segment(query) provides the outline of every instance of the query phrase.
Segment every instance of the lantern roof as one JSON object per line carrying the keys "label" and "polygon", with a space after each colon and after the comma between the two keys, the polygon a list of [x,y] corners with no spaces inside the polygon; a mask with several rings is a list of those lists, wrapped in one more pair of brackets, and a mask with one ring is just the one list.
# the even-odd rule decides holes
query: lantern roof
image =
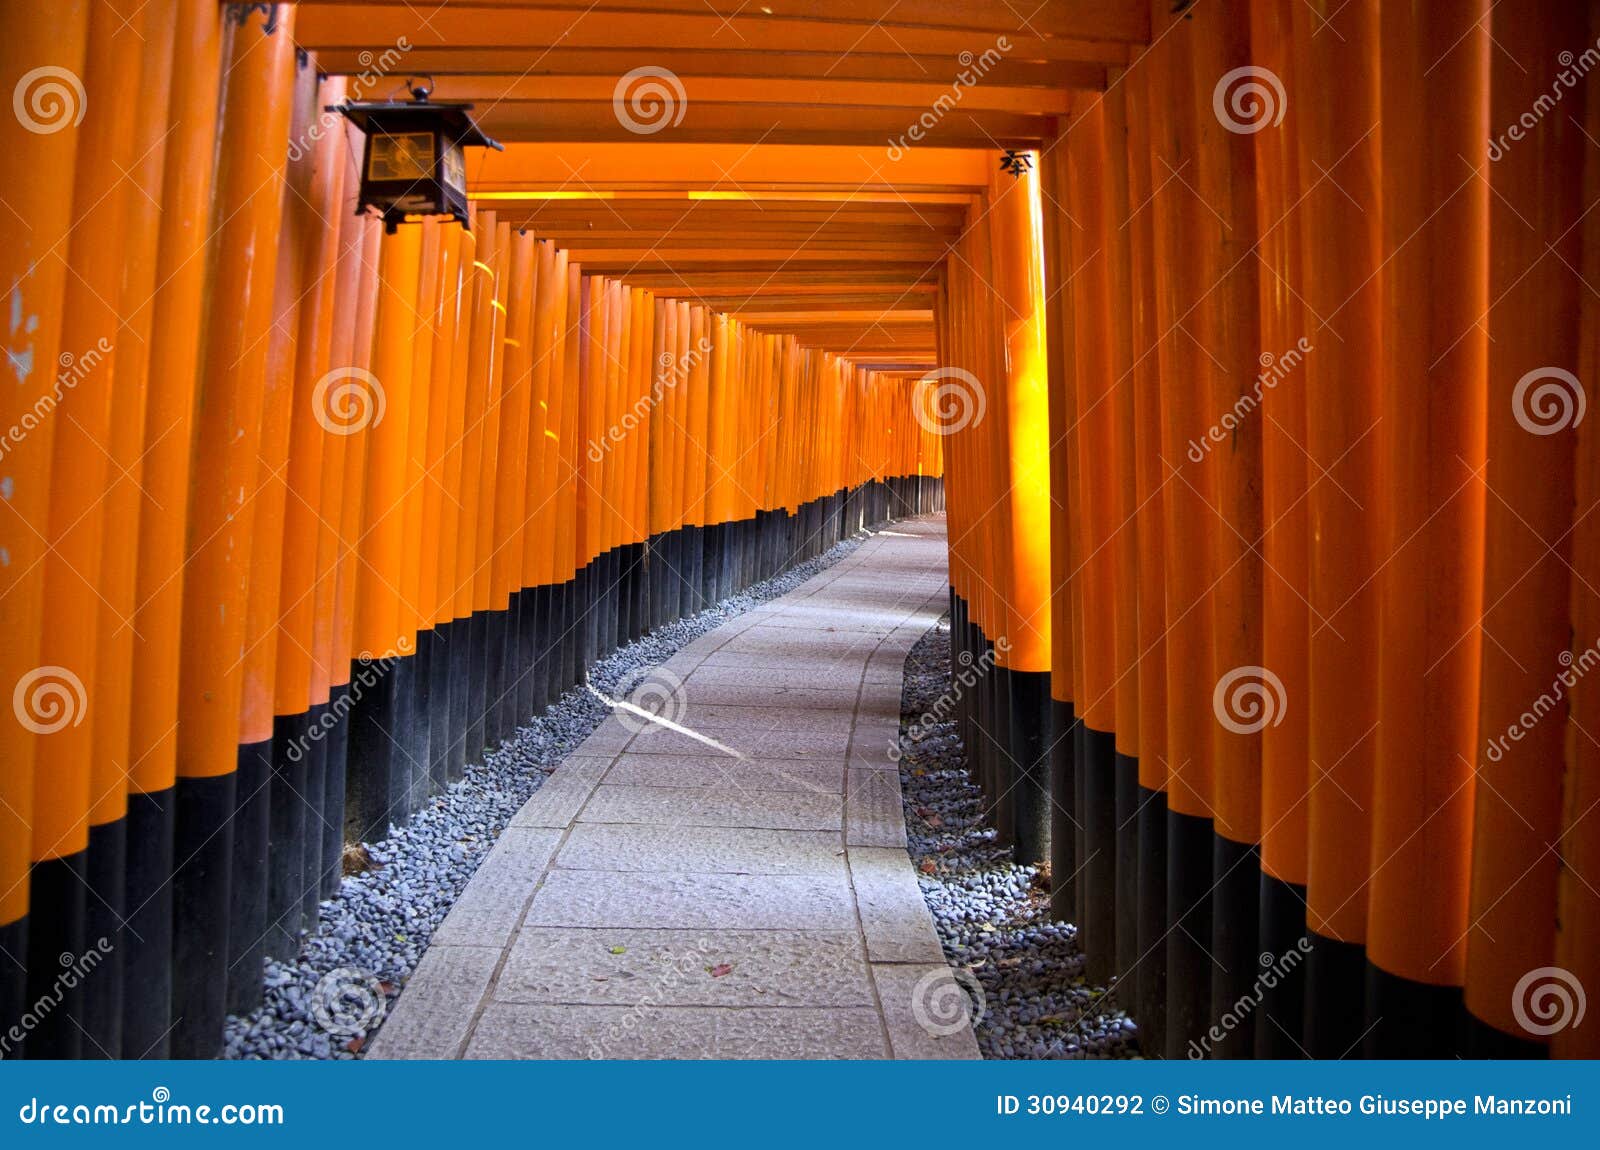
{"label": "lantern roof", "polygon": [[394,100],[363,102],[348,102],[328,106],[325,111],[342,113],[365,132],[371,132],[375,126],[379,131],[412,130],[423,127],[440,130],[454,142],[464,146],[482,146],[504,151],[501,144],[481,131],[468,113],[475,106],[471,103],[429,101],[425,93],[408,100]]}

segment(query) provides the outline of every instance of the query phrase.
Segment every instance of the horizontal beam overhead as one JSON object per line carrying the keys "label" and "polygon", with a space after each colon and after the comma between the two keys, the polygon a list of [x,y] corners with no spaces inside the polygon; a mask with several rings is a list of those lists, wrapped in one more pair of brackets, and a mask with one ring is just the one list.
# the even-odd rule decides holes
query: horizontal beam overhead
{"label": "horizontal beam overhead", "polygon": [[[1067,89],[1027,89],[984,83],[953,98],[949,83],[880,82],[855,80],[688,76],[680,77],[689,111],[704,105],[734,104],[752,106],[829,106],[843,109],[900,108],[918,116],[945,99],[961,111],[1007,112],[1040,116],[1068,115],[1072,110],[1072,97]],[[611,104],[617,91],[613,77],[596,75],[506,76],[437,76],[431,98],[497,108],[502,104],[597,103]]]}
{"label": "horizontal beam overhead", "polygon": [[712,10],[629,11],[624,15],[592,9],[448,5],[427,13],[411,5],[312,2],[297,5],[296,39],[300,46],[315,51],[409,45],[411,49],[470,45],[476,48],[515,48],[535,53],[557,43],[572,48],[651,48],[660,52],[715,49],[787,51],[801,44],[810,52],[931,55],[1016,57],[1044,61],[1089,61],[1109,65],[1126,65],[1132,41],[1086,37],[1111,23],[1083,20],[1079,35],[1050,37],[1014,16],[1013,26],[990,37],[989,30],[932,26],[871,19],[825,19],[779,13],[733,22]]}
{"label": "horizontal beam overhead", "polygon": [[[637,143],[808,144],[850,144],[864,147],[879,146],[888,162],[888,149],[914,150],[918,143],[909,135],[919,116],[902,108],[842,108],[795,104],[708,103],[686,100],[678,104],[682,120],[626,119],[612,100],[587,102],[500,101],[481,107],[473,113],[480,128],[497,140]],[[1057,134],[1057,116],[975,110],[962,106],[937,119],[922,137],[927,142],[955,148],[1028,148]],[[639,123],[663,125],[659,131],[640,131]]]}
{"label": "horizontal beam overhead", "polygon": [[986,187],[995,159],[988,145],[982,150],[935,147],[909,149],[891,161],[881,139],[864,145],[717,144],[667,140],[643,151],[628,141],[569,143],[513,142],[502,152],[482,148],[468,157],[469,186],[474,195],[555,189],[577,197],[628,188],[663,195],[665,189],[776,200],[781,189],[798,196],[847,197],[854,202],[919,203],[934,200],[965,205],[972,195]]}
{"label": "horizontal beam overhead", "polygon": [[[324,73],[357,76],[364,99],[403,95],[405,75],[460,76],[602,76],[614,83],[625,74],[668,61],[674,74],[686,82],[693,77],[785,78],[820,81],[893,81],[942,84],[948,91],[969,68],[960,53],[910,55],[857,53],[844,56],[831,52],[679,49],[666,54],[656,48],[583,49],[557,45],[531,53],[529,49],[446,46],[414,47],[404,53],[390,45],[317,48],[317,67]],[[1102,90],[1106,85],[1106,65],[1090,61],[1038,61],[1007,58],[982,77],[982,85],[1043,92],[1056,89]]]}
{"label": "horizontal beam overhead", "polygon": [[1039,146],[1149,40],[1151,8],[1146,0],[1057,0],[1029,6],[998,0],[486,0],[425,8],[407,0],[311,0],[298,6],[296,38],[323,74],[347,74],[356,99],[403,97],[407,76],[431,75],[434,100],[471,102],[477,122],[507,150],[470,150],[467,175],[474,210],[561,246],[587,272],[619,277],[667,298],[689,299],[853,359],[916,369],[935,354],[932,309],[948,252],[987,193],[1000,149]]}
{"label": "horizontal beam overhead", "polygon": [[[1039,37],[1092,39],[1143,43],[1150,39],[1149,4],[1144,0],[1054,0],[1041,4],[1018,5],[1008,0],[918,0],[913,5],[900,0],[767,0],[759,5],[743,0],[519,0],[474,0],[473,8],[543,9],[570,15],[601,16],[612,14],[663,14],[712,15],[721,20],[729,38],[737,42],[747,23],[790,19],[995,32],[1024,31]],[[319,0],[302,8],[379,7],[414,8],[414,0]]]}

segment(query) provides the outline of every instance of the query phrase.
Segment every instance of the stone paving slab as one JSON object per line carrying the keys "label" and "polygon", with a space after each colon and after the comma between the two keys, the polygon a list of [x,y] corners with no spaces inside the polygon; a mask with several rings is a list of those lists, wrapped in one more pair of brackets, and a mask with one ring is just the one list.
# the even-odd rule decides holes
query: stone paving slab
{"label": "stone paving slab", "polygon": [[513,817],[509,825],[514,828],[533,827],[563,829],[572,822],[614,761],[608,757],[573,756],[566,759]]}
{"label": "stone paving slab", "polygon": [[903,849],[863,847],[849,849],[847,857],[869,958],[874,962],[939,963],[943,961],[943,953],[907,855]]}
{"label": "stone paving slab", "polygon": [[613,714],[563,763],[516,815],[443,923],[368,1053],[379,1058],[976,1058],[972,1029],[959,1014],[964,992],[945,963],[908,856],[896,762],[904,656],[947,604],[943,519],[929,518],[881,531],[830,571],[693,641],[654,673],[680,682],[687,707],[673,718],[680,728]]}
{"label": "stone paving slab", "polygon": [[482,1014],[465,1057],[488,1059],[714,1059],[737,1058],[786,1059],[876,1059],[890,1056],[880,1014],[875,1008],[766,1008],[536,1005],[493,1003]]}
{"label": "stone paving slab", "polygon": [[854,706],[859,684],[837,689],[826,689],[807,686],[754,685],[736,681],[728,682],[696,681],[693,687],[685,689],[692,692],[691,705],[697,708],[703,705],[760,708],[803,708],[815,711],[848,710]]}
{"label": "stone paving slab", "polygon": [[676,827],[737,827],[797,830],[838,830],[843,816],[841,795],[808,791],[762,791],[746,789],[730,779],[713,786],[693,788],[618,786],[607,784],[597,788],[581,816],[584,822],[611,823],[640,823]]}
{"label": "stone paving slab", "polygon": [[555,861],[556,866],[569,869],[706,873],[831,875],[847,880],[844,849],[835,831],[779,830],[730,827],[641,826],[582,822],[572,828]]}
{"label": "stone paving slab", "polygon": [[876,1005],[873,981],[854,931],[716,931],[612,929],[578,930],[530,928],[520,933],[494,989],[494,1001],[600,1005],[648,1001],[662,1006],[863,1007]]}
{"label": "stone paving slab", "polygon": [[862,667],[844,668],[834,665],[823,670],[778,666],[735,665],[701,666],[685,679],[685,687],[692,692],[701,684],[732,684],[744,686],[812,688],[856,692],[861,680]]}
{"label": "stone paving slab", "polygon": [[850,766],[846,810],[846,842],[848,846],[897,848],[904,853],[907,845],[900,781],[898,769],[877,769]]}
{"label": "stone paving slab", "polygon": [[832,731],[838,728],[837,712],[831,709],[784,706],[743,706],[706,703],[696,699],[691,702],[679,724],[694,729],[710,732],[725,730],[767,732],[771,731],[792,732]]}
{"label": "stone paving slab", "polygon": [[526,923],[532,926],[610,927],[717,929],[804,929],[843,930],[855,927],[855,908],[849,883],[830,876],[596,872],[558,869],[549,873],[527,912]]}
{"label": "stone paving slab", "polygon": [[897,1059],[975,1060],[981,1057],[971,1023],[977,1007],[943,961],[929,964],[872,964],[871,968],[885,1020],[893,1055]]}
{"label": "stone paving slab", "polygon": [[797,760],[738,758],[712,753],[696,755],[634,754],[625,753],[615,761],[606,777],[609,784],[637,786],[690,787],[734,786],[748,790],[781,791],[788,790],[838,794],[843,792],[844,768],[842,763],[831,760]]}
{"label": "stone paving slab", "polygon": [[503,954],[503,947],[454,946],[435,944],[425,953],[372,1046],[368,1048],[367,1057],[382,1059],[437,1059],[458,1057],[468,1036],[478,1004],[487,993]]}
{"label": "stone paving slab", "polygon": [[435,930],[432,940],[435,945],[480,946],[503,946],[519,924],[524,908],[559,846],[563,833],[555,829],[511,826],[504,831],[440,926]]}
{"label": "stone paving slab", "polygon": [[782,641],[784,635],[806,633],[798,629],[776,628],[752,637],[748,647],[721,648],[707,657],[701,668],[708,670],[720,667],[735,666],[754,668],[774,668],[827,673],[839,670],[859,672],[865,668],[879,641],[873,639],[864,644],[853,646],[842,644],[816,644],[801,650],[791,650],[791,644]]}
{"label": "stone paving slab", "polygon": [[[814,758],[832,760],[842,759],[847,751],[850,734],[848,728],[821,731],[790,732],[770,730],[708,731],[700,734],[748,758],[763,759],[782,758],[801,759]],[[662,726],[653,726],[638,734],[628,748],[631,754],[703,754],[709,747],[703,739]]]}

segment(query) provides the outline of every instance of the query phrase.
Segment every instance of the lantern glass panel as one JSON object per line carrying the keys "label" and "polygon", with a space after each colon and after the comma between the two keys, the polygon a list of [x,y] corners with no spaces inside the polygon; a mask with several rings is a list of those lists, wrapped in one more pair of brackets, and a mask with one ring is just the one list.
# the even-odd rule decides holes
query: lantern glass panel
{"label": "lantern glass panel", "polygon": [[372,181],[395,180],[414,180],[431,178],[434,167],[434,135],[428,132],[375,134],[371,141],[367,178]]}
{"label": "lantern glass panel", "polygon": [[451,187],[465,193],[465,183],[464,153],[460,144],[452,143],[447,146],[444,153],[442,168],[444,182]]}

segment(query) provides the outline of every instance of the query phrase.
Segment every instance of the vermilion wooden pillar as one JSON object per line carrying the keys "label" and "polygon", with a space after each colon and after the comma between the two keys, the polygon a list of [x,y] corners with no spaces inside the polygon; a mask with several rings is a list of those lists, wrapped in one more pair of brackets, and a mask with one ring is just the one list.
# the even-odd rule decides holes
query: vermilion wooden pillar
{"label": "vermilion wooden pillar", "polygon": [[[54,990],[62,954],[78,956],[101,937],[116,938],[123,904],[123,801],[125,770],[94,755],[96,728],[102,717],[96,708],[102,566],[106,539],[108,470],[114,447],[112,419],[119,359],[139,354],[135,340],[123,340],[121,306],[124,259],[129,252],[127,170],[134,165],[134,109],[116,95],[138,85],[144,63],[143,12],[120,3],[98,7],[91,15],[84,71],[85,101],[108,109],[103,116],[85,117],[82,146],[85,162],[76,167],[60,352],[54,368],[66,382],[57,401],[70,417],[55,420],[44,588],[39,681],[60,685],[71,719],[37,743],[34,786],[32,904],[53,908],[35,921],[29,940],[29,994],[36,1002]],[[69,989],[63,1000],[28,1036],[35,1057],[75,1057],[96,1041],[113,1041],[120,989],[116,962],[99,983]],[[105,721],[116,723],[119,708],[114,687],[107,693]],[[127,20],[134,35],[119,35]]]}
{"label": "vermilion wooden pillar", "polygon": [[[1578,394],[1566,376],[1579,365],[1579,299],[1587,290],[1573,270],[1581,266],[1585,139],[1573,114],[1548,116],[1488,167],[1489,178],[1487,485],[1481,687],[1473,823],[1471,891],[1467,914],[1466,1004],[1477,1023],[1469,1036],[1469,1052],[1505,1055],[1543,1050],[1545,1036],[1528,1028],[1530,993],[1555,956],[1558,855],[1549,848],[1561,833],[1562,779],[1567,733],[1558,722],[1539,721],[1513,739],[1506,732],[1528,727],[1522,716],[1562,672],[1570,649],[1570,553]],[[1488,34],[1500,48],[1489,55],[1489,131],[1502,132],[1549,92],[1548,62],[1589,32],[1581,5],[1538,9],[1491,12]]]}
{"label": "vermilion wooden pillar", "polygon": [[1306,214],[1301,209],[1297,136],[1304,127],[1298,109],[1299,76],[1295,73],[1291,10],[1299,0],[1258,0],[1251,7],[1251,59],[1283,84],[1284,119],[1254,134],[1261,347],[1255,379],[1260,405],[1250,417],[1260,422],[1262,465],[1262,663],[1282,683],[1284,704],[1261,732],[1261,802],[1260,949],[1284,969],[1277,985],[1264,989],[1254,1028],[1254,1052],[1258,1057],[1303,1058],[1305,900],[1309,772],[1309,717],[1314,704],[1309,674],[1309,527],[1305,357],[1316,350],[1314,322],[1303,305],[1301,232]]}
{"label": "vermilion wooden pillar", "polygon": [[1307,961],[1307,1014],[1303,1043],[1313,1057],[1341,1057],[1362,1037],[1372,777],[1378,718],[1378,567],[1384,560],[1381,530],[1386,489],[1380,478],[1381,242],[1379,196],[1378,4],[1357,0],[1334,12],[1334,5],[1297,6],[1293,12],[1296,75],[1318,78],[1299,100],[1299,175],[1303,198],[1304,299],[1316,332],[1306,363],[1307,445],[1312,469],[1307,501],[1312,524],[1310,563],[1310,750],[1308,921],[1314,948]]}
{"label": "vermilion wooden pillar", "polygon": [[[0,424],[9,429],[34,424],[20,442],[7,442],[2,466],[8,494],[0,503],[0,544],[9,560],[0,566],[0,632],[9,637],[0,646],[0,681],[16,685],[40,667],[45,548],[48,542],[54,419],[37,419],[38,406],[56,400],[68,250],[79,143],[87,131],[77,123],[77,105],[67,104],[46,120],[55,130],[38,132],[17,115],[0,117],[0,144],[15,169],[5,197],[12,211],[0,214],[0,273],[8,294],[0,379]],[[0,712],[0,1000],[0,1029],[19,1024],[28,1004],[26,957],[28,951],[30,832],[35,812],[34,767],[40,724],[26,721],[14,709]],[[0,42],[0,64],[16,86],[24,105],[45,114],[49,101],[35,105],[40,85],[57,79],[46,73],[27,76],[37,68],[64,69],[75,77],[84,71],[90,4],[76,1],[17,13]],[[51,711],[26,712],[50,720]]]}
{"label": "vermilion wooden pillar", "polygon": [[210,1056],[220,1039],[226,988],[236,789],[253,522],[247,512],[257,487],[267,335],[272,323],[278,236],[282,221],[283,173],[294,70],[294,8],[277,4],[269,12],[245,11],[229,29],[232,40],[212,221],[215,252],[208,289],[209,316],[201,359],[201,401],[195,427],[194,473],[208,480],[190,487],[183,609],[177,766],[177,824],[174,863],[174,972],[172,1052],[177,1057]]}
{"label": "vermilion wooden pillar", "polygon": [[[1461,1050],[1461,990],[1465,955],[1479,680],[1485,490],[1483,482],[1488,336],[1479,321],[1488,307],[1489,191],[1482,141],[1488,136],[1488,3],[1469,2],[1427,9],[1385,5],[1381,30],[1384,379],[1382,413],[1390,510],[1380,585],[1382,684],[1373,793],[1366,1052],[1373,1057],[1451,1057]],[[1447,117],[1433,117],[1434,107],[1450,107]]]}

